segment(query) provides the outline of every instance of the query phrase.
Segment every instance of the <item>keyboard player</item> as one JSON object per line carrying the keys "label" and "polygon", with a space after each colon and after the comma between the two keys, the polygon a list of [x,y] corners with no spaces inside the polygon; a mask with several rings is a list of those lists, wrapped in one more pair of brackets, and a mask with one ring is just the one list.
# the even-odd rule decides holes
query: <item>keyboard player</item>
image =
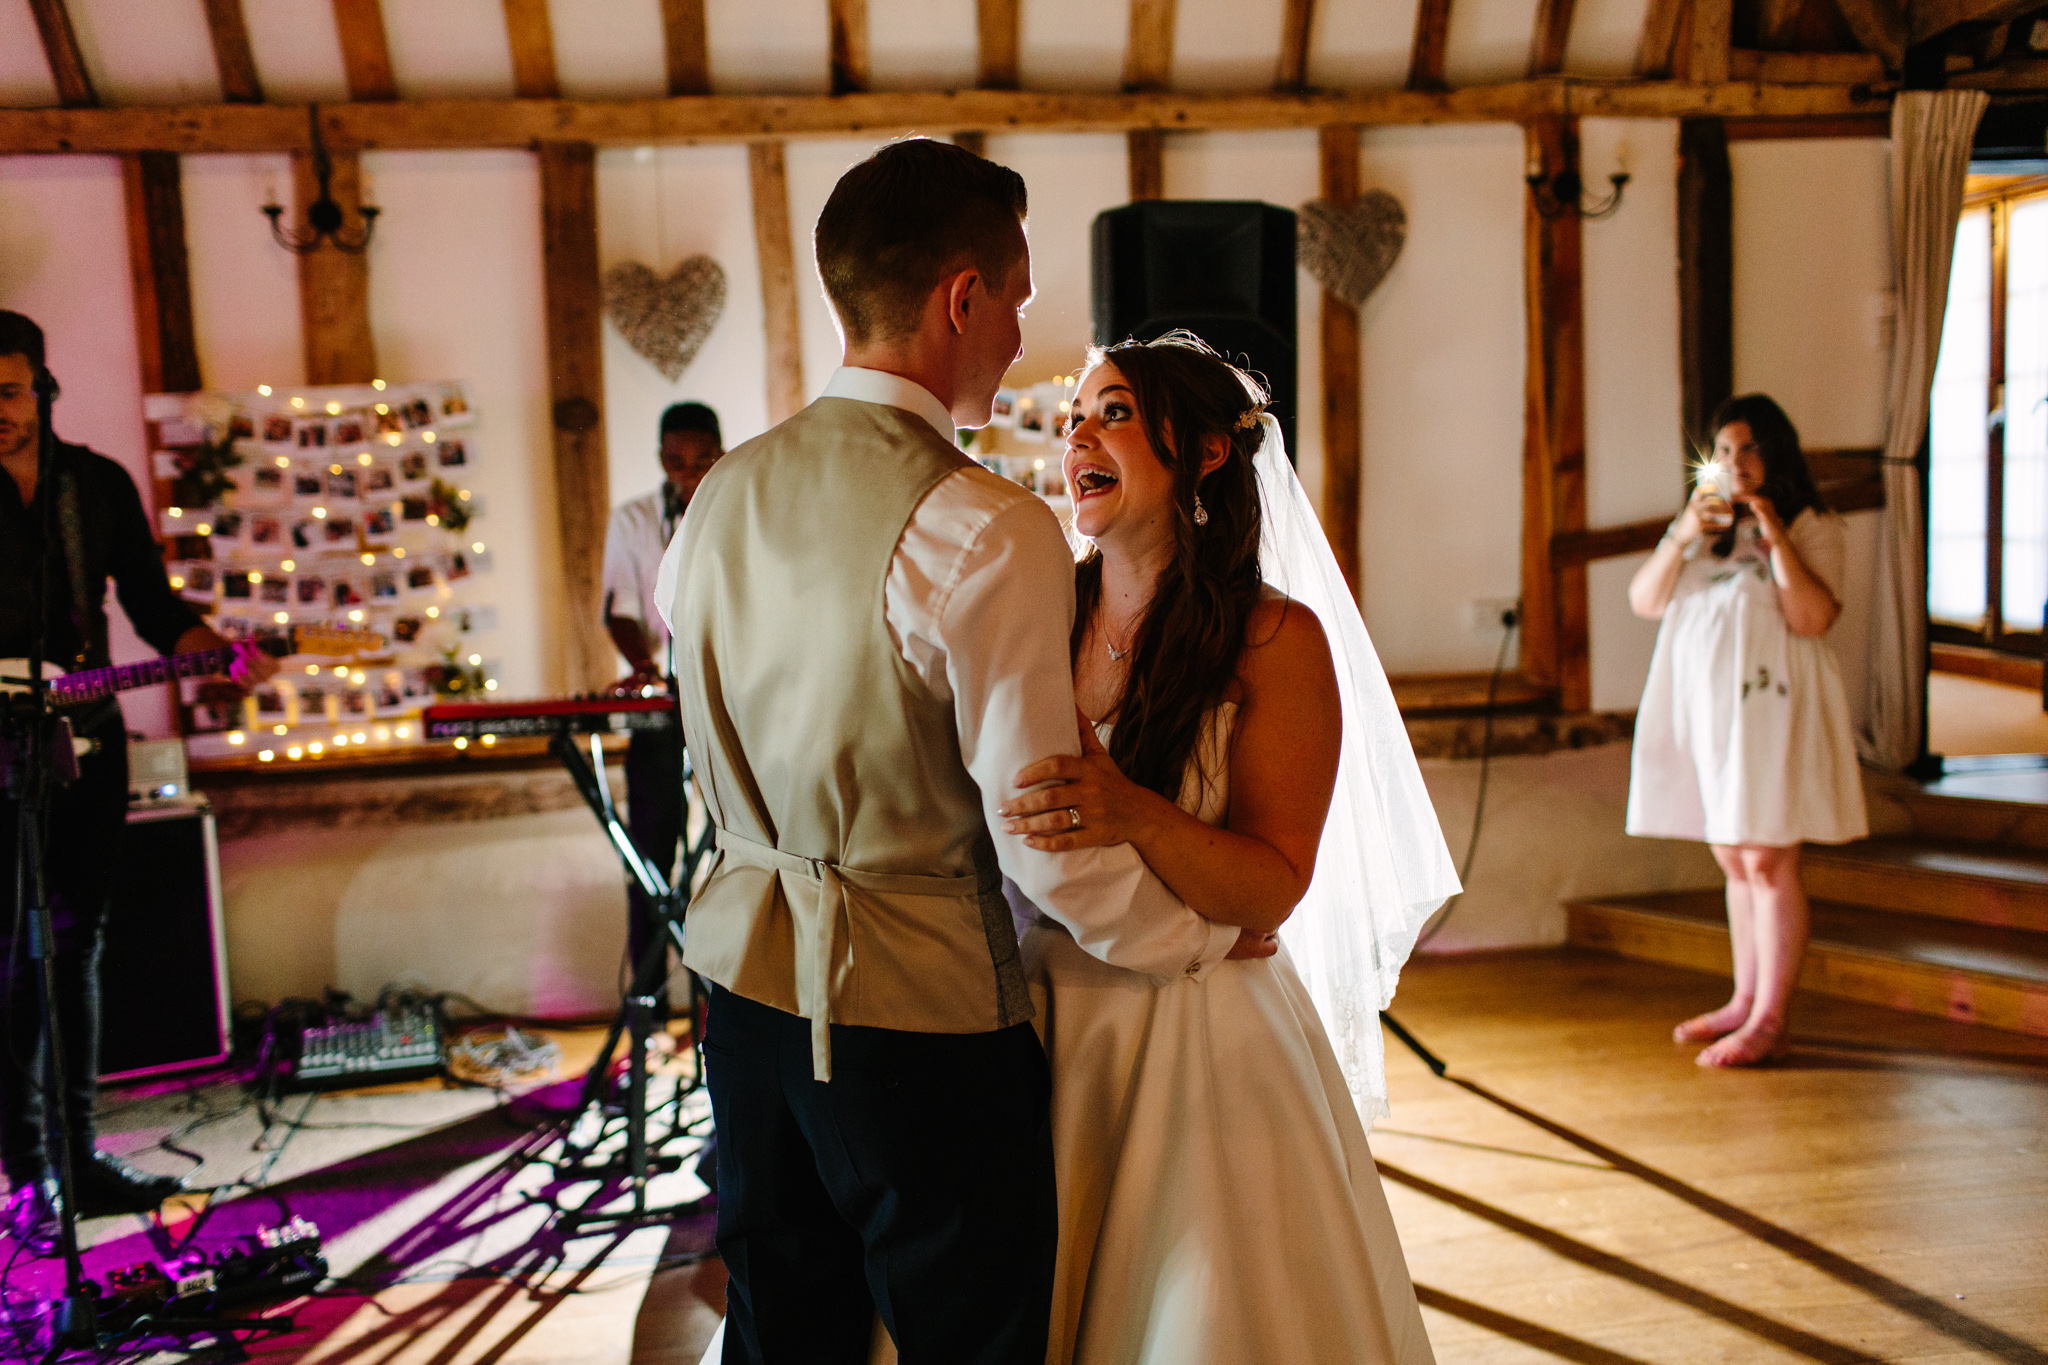
{"label": "keyboard player", "polygon": [[[657,489],[615,508],[608,528],[604,572],[605,628],[631,671],[619,688],[636,692],[646,687],[667,688],[672,671],[668,633],[653,596],[661,558],[702,478],[724,453],[719,418],[709,406],[688,401],[668,407],[660,421],[658,454],[664,477]],[[629,832],[642,856],[672,877],[683,829],[683,736],[679,726],[633,732],[625,764]],[[628,960],[639,963],[657,930],[650,904],[637,885],[628,883]],[[635,985],[641,992],[657,988],[667,973],[662,969]]]}

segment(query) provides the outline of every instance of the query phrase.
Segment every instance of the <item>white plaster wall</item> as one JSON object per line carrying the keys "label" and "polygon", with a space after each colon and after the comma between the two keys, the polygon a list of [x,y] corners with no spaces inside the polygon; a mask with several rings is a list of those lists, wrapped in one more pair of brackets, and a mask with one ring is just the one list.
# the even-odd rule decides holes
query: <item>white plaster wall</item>
{"label": "white plaster wall", "polygon": [[1106,8],[1094,0],[1022,0],[1019,9],[1019,83],[1026,89],[1078,91],[1110,91],[1121,87],[1128,36],[1128,22],[1124,6]]}
{"label": "white plaster wall", "polygon": [[1310,86],[1335,89],[1400,87],[1406,81],[1411,59],[1418,0],[1362,0],[1358,3],[1315,6],[1307,73]]}
{"label": "white plaster wall", "polygon": [[1478,598],[1513,598],[1519,594],[1524,371],[1521,134],[1514,126],[1368,129],[1363,138],[1363,185],[1388,189],[1407,207],[1408,237],[1402,256],[1360,314],[1363,359],[1362,594],[1365,620],[1390,672],[1476,671],[1492,668],[1500,640],[1497,631],[1467,624],[1465,603]]}
{"label": "white plaster wall", "polygon": [[[27,314],[45,329],[48,365],[64,389],[52,416],[57,434],[119,461],[136,481],[146,509],[150,506],[150,480],[143,422],[132,288],[128,271],[123,190],[119,161],[110,157],[0,157],[0,307]],[[169,704],[157,688],[122,693],[121,704],[129,729],[154,737],[170,733]],[[117,664],[154,656],[155,651],[139,640],[120,610],[109,611],[111,655]]]}
{"label": "white plaster wall", "polygon": [[1807,445],[1822,447],[1877,445],[1884,435],[1887,339],[1879,327],[1879,299],[1891,286],[1888,234],[1888,143],[1880,139],[1740,141],[1731,145],[1734,195],[1734,254],[1735,386],[1738,392],[1767,391],[1785,407]]}
{"label": "white plaster wall", "polygon": [[706,0],[707,47],[712,87],[718,93],[828,93],[830,86],[829,16],[827,6],[814,4],[761,3],[757,0]]}
{"label": "white plaster wall", "polygon": [[1646,0],[1579,0],[1573,9],[1564,68],[1570,74],[1624,79],[1633,75],[1637,50],[1648,4]]}
{"label": "white plaster wall", "polygon": [[752,218],[746,149],[742,145],[600,150],[597,169],[600,268],[606,270],[623,261],[638,261],[665,275],[689,255],[708,254],[724,268],[727,284],[726,308],[693,362],[674,384],[629,347],[610,322],[603,327],[605,396],[611,498],[615,505],[655,489],[661,481],[657,437],[660,414],[671,402],[702,401],[718,412],[727,447],[734,447],[767,429],[763,306]]}
{"label": "white plaster wall", "polygon": [[256,66],[267,99],[274,102],[341,101],[348,99],[345,69],[331,0],[241,0]]}
{"label": "white plaster wall", "polygon": [[394,981],[460,991],[496,1010],[556,1017],[594,1014],[614,1008],[625,937],[625,894],[617,858],[584,809],[578,808],[480,822],[293,832],[226,841],[220,849],[230,978],[237,1000],[316,996],[329,984],[366,999]]}
{"label": "white plaster wall", "polygon": [[1535,0],[1461,0],[1451,5],[1446,40],[1445,76],[1452,87],[1524,78],[1527,74],[1536,9]]}
{"label": "white plaster wall", "polygon": [[304,383],[304,360],[296,259],[275,245],[261,207],[267,202],[292,203],[291,169],[288,156],[209,156],[183,157],[181,173],[195,334],[203,380],[210,388],[244,392],[266,383],[278,388]]}
{"label": "white plaster wall", "polygon": [[169,104],[218,102],[222,97],[202,0],[150,0],[148,23],[138,23],[133,0],[71,0],[67,7],[86,69],[100,101],[109,104]]}
{"label": "white plaster wall", "polygon": [[445,378],[468,379],[478,419],[474,444],[479,452],[467,482],[484,506],[475,531],[493,549],[494,571],[479,587],[475,599],[497,605],[497,626],[475,637],[477,652],[497,661],[502,692],[513,697],[557,694],[567,686],[560,670],[563,600],[555,518],[540,239],[539,175],[536,159],[526,152],[387,152],[365,154],[363,168],[383,212],[370,253],[370,311],[379,367],[391,382]]}
{"label": "white plaster wall", "polygon": [[33,107],[52,106],[58,104],[58,92],[43,52],[28,0],[0,0],[0,107]]}
{"label": "white plaster wall", "polygon": [[1173,89],[1195,91],[1259,91],[1272,89],[1279,60],[1285,12],[1285,0],[1179,0],[1175,7],[1173,50],[1170,85]]}
{"label": "white plaster wall", "polygon": [[816,270],[814,239],[815,223],[834,186],[846,170],[872,154],[882,143],[877,139],[837,139],[788,143],[785,159],[797,287],[805,396],[811,399],[821,392],[842,358],[842,346]]}
{"label": "white plaster wall", "polygon": [[975,0],[870,0],[867,6],[871,88],[878,90],[972,89],[978,77],[978,39]]}
{"label": "white plaster wall", "polygon": [[653,98],[667,95],[666,43],[658,0],[548,0],[559,85],[567,98]]}
{"label": "white plaster wall", "polygon": [[501,0],[435,0],[431,2],[383,6],[383,16],[394,82],[402,98],[466,97],[509,98],[515,91],[508,29]]}
{"label": "white plaster wall", "polygon": [[[1596,528],[1672,514],[1682,500],[1677,271],[1677,126],[1675,121],[1587,120],[1582,129],[1581,163],[1588,180],[1599,186],[1620,165],[1633,176],[1616,215],[1584,226],[1584,287],[1588,525]],[[1640,695],[1656,637],[1656,623],[1639,619],[1627,608],[1626,586],[1641,558],[1597,562],[1588,571],[1593,707],[1600,710],[1634,710]]]}
{"label": "white plaster wall", "polygon": [[[1876,446],[1884,439],[1889,338],[1881,323],[1881,305],[1890,287],[1888,143],[1880,138],[1733,143],[1735,384],[1737,392],[1764,391],[1781,402],[1810,448]],[[1849,553],[1842,616],[1829,637],[1841,666],[1852,712],[1859,724],[1864,713],[1879,512],[1845,516]]]}
{"label": "white plaster wall", "polygon": [[[1706,845],[1680,841],[1631,838],[1624,833],[1630,746],[1618,743],[1581,750],[1493,759],[1478,847],[1465,893],[1427,950],[1437,953],[1561,943],[1565,937],[1564,899],[1715,886],[1722,880]],[[1454,861],[1461,863],[1468,849],[1480,771],[1477,761],[1425,761],[1421,767]]]}

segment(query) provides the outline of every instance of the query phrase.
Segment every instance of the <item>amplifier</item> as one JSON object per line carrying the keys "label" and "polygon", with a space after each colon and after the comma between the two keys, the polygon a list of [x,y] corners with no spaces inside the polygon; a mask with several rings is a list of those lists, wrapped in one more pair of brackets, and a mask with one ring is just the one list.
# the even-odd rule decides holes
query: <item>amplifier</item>
{"label": "amplifier", "polygon": [[99,1068],[103,1079],[116,1080],[219,1064],[230,1054],[229,995],[214,817],[204,798],[156,801],[129,811],[107,922],[101,968],[103,1026]]}

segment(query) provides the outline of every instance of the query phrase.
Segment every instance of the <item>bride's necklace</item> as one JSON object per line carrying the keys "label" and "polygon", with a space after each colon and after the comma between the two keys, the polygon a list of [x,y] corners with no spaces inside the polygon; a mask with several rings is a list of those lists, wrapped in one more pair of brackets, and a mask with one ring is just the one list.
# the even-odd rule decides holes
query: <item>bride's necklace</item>
{"label": "bride's necklace", "polygon": [[1102,638],[1106,651],[1113,662],[1121,662],[1130,655],[1135,646],[1135,630],[1131,639],[1122,649],[1118,649],[1111,641],[1108,626],[1105,620],[1101,627]]}

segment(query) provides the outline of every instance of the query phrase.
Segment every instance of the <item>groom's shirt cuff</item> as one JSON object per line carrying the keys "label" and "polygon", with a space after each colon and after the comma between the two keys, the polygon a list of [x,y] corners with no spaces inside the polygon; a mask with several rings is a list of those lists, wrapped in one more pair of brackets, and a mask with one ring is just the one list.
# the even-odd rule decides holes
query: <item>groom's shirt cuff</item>
{"label": "groom's shirt cuff", "polygon": [[1053,853],[1030,849],[1020,837],[1005,834],[997,808],[1012,795],[1014,774],[1046,756],[1080,754],[1069,647],[1074,609],[1073,555],[1050,509],[1032,493],[977,466],[949,476],[934,487],[913,515],[898,545],[885,587],[885,616],[901,656],[933,692],[954,705],[962,757],[982,793],[984,812],[1002,870],[1045,916],[1065,926],[1084,949],[1106,962],[1161,978],[1199,977],[1228,954],[1240,931],[1203,920],[1171,893],[1128,844]]}

